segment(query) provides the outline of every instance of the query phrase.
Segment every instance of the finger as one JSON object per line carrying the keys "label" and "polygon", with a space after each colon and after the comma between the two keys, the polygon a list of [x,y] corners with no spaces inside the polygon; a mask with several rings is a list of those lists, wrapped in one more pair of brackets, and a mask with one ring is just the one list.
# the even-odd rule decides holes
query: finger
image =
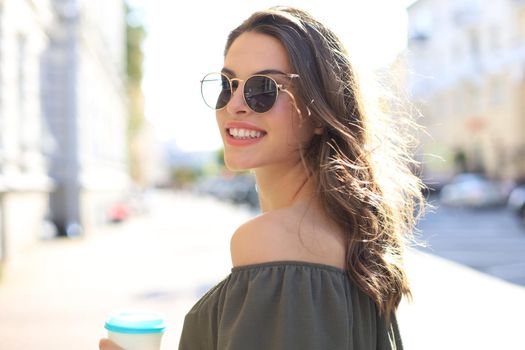
{"label": "finger", "polygon": [[99,349],[102,350],[125,350],[108,339],[101,339],[99,343]]}

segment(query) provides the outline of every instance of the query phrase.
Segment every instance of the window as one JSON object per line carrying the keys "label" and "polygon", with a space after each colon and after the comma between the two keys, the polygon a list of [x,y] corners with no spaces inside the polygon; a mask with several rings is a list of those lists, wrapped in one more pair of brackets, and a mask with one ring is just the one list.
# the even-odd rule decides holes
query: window
{"label": "window", "polygon": [[472,59],[475,61],[479,60],[480,52],[481,54],[479,33],[477,30],[473,29],[468,32],[468,35],[469,47]]}
{"label": "window", "polygon": [[[27,40],[25,36],[21,34],[17,36],[16,45],[17,79],[16,83],[17,95],[17,106],[18,112],[16,124],[18,131],[17,133],[20,150],[23,154],[27,147],[26,132],[24,131],[28,128],[27,107],[27,79],[26,75],[27,65]],[[24,164],[20,163],[20,167],[22,171],[26,171]]]}
{"label": "window", "polygon": [[491,80],[490,89],[490,99],[491,105],[496,106],[498,106],[502,104],[504,100],[504,96],[503,89],[504,87],[503,82],[501,78],[495,78]]}
{"label": "window", "polygon": [[498,51],[501,47],[501,31],[499,26],[495,24],[489,27],[489,38],[490,46],[491,50]]}
{"label": "window", "polygon": [[411,25],[409,31],[409,40],[411,44],[419,45],[427,43],[431,36],[433,28],[433,21],[432,14],[427,11],[414,12],[410,19]]}

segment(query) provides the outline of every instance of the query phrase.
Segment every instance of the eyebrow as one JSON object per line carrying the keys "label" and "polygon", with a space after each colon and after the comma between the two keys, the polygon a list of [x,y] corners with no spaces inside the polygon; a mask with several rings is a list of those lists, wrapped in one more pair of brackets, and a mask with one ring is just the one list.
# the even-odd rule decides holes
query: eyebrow
{"label": "eyebrow", "polygon": [[[289,74],[276,69],[266,69],[253,73],[256,74],[275,74],[286,75]],[[222,68],[221,72],[232,76],[236,76],[235,72],[234,71],[227,68]]]}

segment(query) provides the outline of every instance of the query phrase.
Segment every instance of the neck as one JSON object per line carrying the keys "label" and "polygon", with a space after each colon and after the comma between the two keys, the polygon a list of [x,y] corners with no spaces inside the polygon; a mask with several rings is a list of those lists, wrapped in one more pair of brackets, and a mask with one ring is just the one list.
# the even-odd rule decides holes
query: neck
{"label": "neck", "polygon": [[309,178],[305,169],[302,163],[299,162],[291,167],[281,167],[277,165],[269,167],[259,168],[255,170],[255,174],[262,212],[266,212],[278,209],[292,206],[295,204],[308,201],[312,198],[315,190],[312,178]]}

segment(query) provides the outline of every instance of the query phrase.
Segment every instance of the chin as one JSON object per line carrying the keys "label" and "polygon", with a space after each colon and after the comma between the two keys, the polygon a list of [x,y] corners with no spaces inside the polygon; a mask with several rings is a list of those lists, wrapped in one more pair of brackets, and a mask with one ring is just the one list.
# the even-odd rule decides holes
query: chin
{"label": "chin", "polygon": [[251,162],[245,162],[240,160],[236,160],[225,158],[225,165],[227,169],[231,171],[236,172],[248,171],[255,168],[257,166]]}
{"label": "chin", "polygon": [[247,171],[253,169],[250,167],[244,166],[236,164],[231,164],[227,162],[225,162],[225,165],[228,170],[234,172],[238,172]]}

